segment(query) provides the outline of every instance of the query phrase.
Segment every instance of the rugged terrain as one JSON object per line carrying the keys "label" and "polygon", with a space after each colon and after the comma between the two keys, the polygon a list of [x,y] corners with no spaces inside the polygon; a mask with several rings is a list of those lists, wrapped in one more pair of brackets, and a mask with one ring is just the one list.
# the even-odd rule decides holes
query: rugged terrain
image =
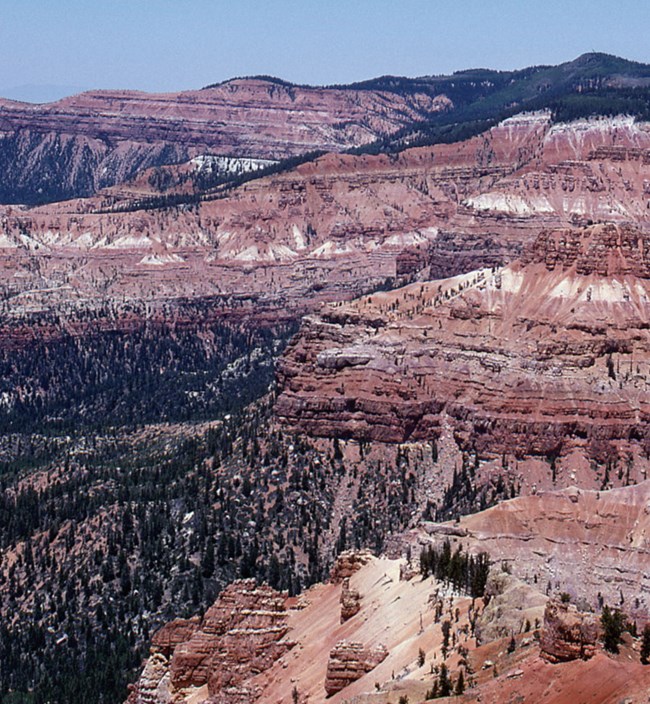
{"label": "rugged terrain", "polygon": [[[305,155],[313,151],[342,151],[349,148],[392,153],[416,144],[459,141],[486,129],[502,119],[525,110],[551,109],[560,120],[593,115],[632,114],[646,119],[650,118],[650,66],[594,52],[558,66],[536,66],[517,71],[467,70],[447,76],[426,76],[415,79],[387,76],[346,86],[321,87],[299,86],[271,77],[238,78],[197,90],[166,94],[150,94],[128,91],[92,91],[41,106],[0,100],[0,202],[33,204],[90,195],[100,188],[123,183],[146,169],[198,159],[199,173],[188,175],[199,191],[207,183],[220,183],[262,164],[258,160],[274,160]],[[150,186],[163,191],[176,179],[164,169],[151,173]],[[221,161],[213,157],[227,157],[236,161]]]}
{"label": "rugged terrain", "polygon": [[5,176],[0,179],[0,202],[42,202],[92,194],[98,189],[128,180],[147,167],[184,162],[192,158],[207,155],[254,159],[276,160],[316,150],[337,151],[369,142],[450,106],[448,98],[418,93],[404,97],[383,91],[305,88],[270,79],[235,79],[201,90],[167,94],[152,94],[124,91],[92,91],[41,106],[0,100],[0,158]]}
{"label": "rugged terrain", "polygon": [[320,301],[351,297],[387,281],[393,286],[400,277],[438,278],[515,260],[543,227],[568,226],[604,219],[646,228],[648,175],[645,153],[650,147],[648,124],[620,118],[591,120],[567,125],[552,125],[548,112],[509,119],[486,133],[460,144],[418,148],[392,156],[328,155],[288,172],[255,180],[224,197],[166,207],[129,206],[124,213],[110,196],[34,208],[4,207],[0,221],[0,257],[6,313],[13,315],[31,311],[103,306],[122,301],[158,301],[173,298],[213,297],[220,306],[294,308],[301,314]]}
{"label": "rugged terrain", "polygon": [[[203,621],[171,622],[154,636],[150,658],[128,701],[135,703],[168,701],[197,702],[284,701],[387,702],[406,695],[412,702],[439,697],[440,667],[443,662],[454,691],[462,670],[466,691],[455,694],[454,701],[591,701],[595,702],[642,701],[650,681],[650,670],[638,662],[639,640],[626,635],[617,655],[603,650],[598,612],[603,603],[619,602],[618,589],[626,588],[628,599],[620,599],[626,614],[636,606],[641,625],[647,617],[648,588],[644,576],[648,554],[644,527],[650,484],[599,493],[552,492],[514,500],[462,520],[460,524],[425,524],[424,529],[402,536],[401,548],[414,554],[432,544],[442,551],[451,538],[451,555],[459,542],[474,555],[486,550],[494,564],[482,598],[474,600],[446,580],[422,574],[406,559],[378,559],[363,553],[343,553],[327,583],[311,587],[296,601],[276,593],[273,611],[265,611],[267,592],[260,592],[255,607],[247,607],[251,585],[232,585],[206,614]],[[248,670],[249,676],[222,687],[219,673],[238,667],[253,652],[259,665]],[[246,627],[228,631],[210,625],[223,610],[248,620]],[[338,619],[350,588],[358,595],[358,611],[347,619]],[[619,569],[622,553],[638,572],[634,583]],[[266,647],[257,646],[273,632],[275,641]],[[203,662],[191,674],[184,662]],[[270,628],[265,619],[272,618],[283,626]],[[372,648],[382,648],[380,656],[371,655]],[[600,584],[607,593],[595,593]]]}
{"label": "rugged terrain", "polygon": [[[462,669],[470,700],[501,701],[499,691],[549,702],[559,689],[577,697],[600,690],[604,702],[631,695],[630,679],[646,686],[638,642],[629,634],[614,660],[593,643],[594,618],[554,599],[544,628],[546,600],[564,591],[581,610],[620,606],[642,629],[647,615],[645,508],[648,453],[647,421],[650,146],[645,67],[596,56],[558,67],[535,67],[515,75],[480,71],[414,81],[407,90],[397,78],[335,89],[298,88],[267,79],[244,79],[173,97],[99,91],[47,106],[2,105],[7,179],[40,202],[73,194],[94,195],[35,207],[12,204],[0,207],[0,702],[122,702],[151,643],[155,653],[130,700],[167,702],[172,694],[195,701],[303,700],[419,700],[442,684],[443,613],[454,623],[446,653],[455,688]],[[486,549],[493,567],[483,598],[456,567],[478,564],[447,556],[456,571],[418,575],[420,549],[451,550],[459,545],[483,567]],[[382,556],[323,584],[338,553],[365,547]],[[364,153],[332,153],[306,160],[304,149],[340,150],[388,134]],[[592,659],[550,665],[576,652]],[[609,116],[623,98],[629,115]],[[294,153],[300,163],[275,162]]]}
{"label": "rugged terrain", "polygon": [[282,391],[276,411],[293,428],[312,435],[390,442],[450,442],[472,459],[469,468],[464,460],[459,485],[476,486],[498,465],[525,494],[557,483],[598,489],[645,480],[648,468],[648,288],[647,235],[633,227],[613,224],[543,231],[521,260],[503,268],[484,269],[442,281],[416,283],[400,289],[372,294],[350,303],[331,305],[306,321],[281,362]]}

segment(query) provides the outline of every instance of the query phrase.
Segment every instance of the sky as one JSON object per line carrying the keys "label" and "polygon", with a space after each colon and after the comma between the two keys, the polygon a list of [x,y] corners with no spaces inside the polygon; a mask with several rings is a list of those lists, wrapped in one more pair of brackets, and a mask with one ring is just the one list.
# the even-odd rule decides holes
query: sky
{"label": "sky", "polygon": [[67,92],[96,88],[123,88],[153,91],[172,91],[196,88],[237,76],[264,74],[277,76],[293,82],[320,85],[351,82],[386,74],[414,76],[448,73],[467,68],[514,69],[536,64],[554,64],[573,59],[585,52],[600,51],[650,63],[650,42],[646,39],[650,21],[649,0],[287,0],[0,0],[0,95],[7,95],[9,90]]}

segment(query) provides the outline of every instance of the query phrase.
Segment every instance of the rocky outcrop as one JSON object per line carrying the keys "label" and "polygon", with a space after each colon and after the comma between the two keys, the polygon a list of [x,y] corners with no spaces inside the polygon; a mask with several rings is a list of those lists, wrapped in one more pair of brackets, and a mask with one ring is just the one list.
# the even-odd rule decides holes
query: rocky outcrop
{"label": "rocky outcrop", "polygon": [[496,565],[490,572],[485,589],[486,605],[481,614],[476,625],[477,642],[482,644],[523,632],[540,625],[542,620],[547,598],[531,585],[513,575],[503,571],[500,565]]}
{"label": "rocky outcrop", "polygon": [[166,624],[156,632],[152,638],[151,653],[159,653],[168,658],[172,655],[177,646],[190,640],[193,635],[200,627],[200,619],[194,618],[189,620],[185,619],[176,619]]}
{"label": "rocky outcrop", "polygon": [[365,647],[362,643],[341,641],[330,651],[325,684],[325,690],[328,696],[335,694],[373,669],[387,657],[388,652],[384,646],[380,644],[373,647]]}
{"label": "rocky outcrop", "polygon": [[600,277],[633,277],[643,279],[650,279],[650,234],[630,225],[616,225],[609,223],[583,229],[575,229],[548,230],[541,233],[532,247],[527,250],[522,257],[522,265],[543,261],[548,271],[573,269],[578,275],[586,277],[594,275]]}
{"label": "rocky outcrop", "polygon": [[[598,144],[650,143],[650,132],[634,121],[621,127],[615,120],[577,128],[551,126],[548,114],[509,119],[484,134],[458,144],[411,149],[392,156],[330,154],[286,172],[253,181],[222,197],[166,208],[144,199],[156,194],[157,171],[88,199],[28,209],[15,206],[0,208],[0,269],[6,273],[0,284],[0,295],[12,300],[12,311],[51,308],[60,310],[118,299],[167,300],[175,298],[213,297],[219,306],[294,308],[311,311],[322,301],[340,300],[420,274],[420,278],[439,278],[514,261],[544,227],[566,229],[589,218],[623,222],[633,220],[643,230],[648,229],[650,212],[644,205],[642,169],[636,162],[589,162],[588,167],[604,179],[605,192],[592,193],[583,177],[584,160]],[[577,173],[571,194],[554,184],[556,195],[541,208],[524,207],[537,191],[558,180],[558,169]],[[504,210],[514,197],[522,208]],[[66,161],[58,157],[51,162],[63,169]],[[51,183],[64,183],[60,174],[54,174]],[[359,366],[364,356],[347,357]],[[189,100],[182,109],[200,109]],[[532,161],[539,171],[533,179],[530,170]],[[139,101],[125,100],[125,110]],[[78,167],[83,160],[69,157]]]}
{"label": "rocky outcrop", "polygon": [[331,581],[335,583],[343,582],[350,577],[364,565],[368,563],[372,558],[372,554],[368,551],[364,550],[347,550],[339,554],[332,568],[330,575]]}
{"label": "rocky outcrop", "polygon": [[595,653],[599,630],[597,618],[594,614],[581,613],[574,605],[557,600],[550,600],[547,605],[544,615],[544,623],[540,641],[542,657],[549,662],[556,663],[580,659],[590,659]]}
{"label": "rocky outcrop", "polygon": [[[650,279],[646,278],[647,235],[629,226],[601,225],[577,230],[544,232],[523,265],[518,262],[499,270],[484,270],[438,282],[424,282],[323,309],[320,314],[306,319],[298,336],[293,340],[279,366],[282,391],[276,409],[286,424],[307,434],[401,443],[438,439],[447,425],[460,448],[488,460],[510,452],[518,459],[534,456],[548,459],[549,467],[575,449],[587,462],[610,464],[627,452],[635,458],[628,481],[642,480],[647,422],[650,417],[650,394],[645,383],[650,346],[646,303],[650,298]],[[562,255],[550,257],[550,242],[557,242]],[[610,262],[604,270],[599,262]]]}
{"label": "rocky outcrop", "polygon": [[181,689],[206,687],[214,701],[237,704],[241,701],[255,701],[256,689],[248,684],[249,678],[266,670],[279,658],[292,648],[294,643],[286,638],[288,630],[285,596],[266,586],[257,587],[254,580],[241,580],[228,586],[200,620],[176,620],[163,627],[153,638],[151,656],[129,698],[129,704],[143,704],[171,701]]}
{"label": "rocky outcrop", "polygon": [[[502,588],[507,601],[526,606],[528,599],[526,590],[520,590],[519,580],[545,595],[566,592],[574,603],[596,612],[603,604],[623,604],[626,616],[641,623],[648,619],[650,606],[650,480],[637,485],[604,491],[570,489],[562,491],[547,491],[502,502],[491,508],[461,518],[457,525],[466,532],[452,539],[452,545],[463,545],[470,553],[487,552],[495,566],[487,586],[493,596],[484,616],[489,622],[494,607],[496,617],[501,618],[499,593]],[[433,541],[438,545],[450,538],[429,533],[426,527],[413,532],[411,539],[417,544]],[[511,630],[519,632],[521,623],[527,619],[534,625],[535,615],[522,612],[511,625]],[[537,600],[529,604],[538,609],[541,602]],[[508,593],[514,588],[512,600]]]}
{"label": "rocky outcrop", "polygon": [[343,578],[340,601],[341,605],[341,615],[340,619],[342,624],[359,612],[361,608],[360,597],[359,591],[350,587],[350,577]]}
{"label": "rocky outcrop", "polygon": [[125,704],[168,704],[173,701],[173,693],[170,685],[169,660],[163,653],[154,651],[146,661],[142,672],[136,684],[131,686],[131,691]]}
{"label": "rocky outcrop", "polygon": [[264,79],[237,79],[203,90],[164,94],[150,94],[128,91],[92,91],[45,105],[30,105],[0,99],[0,153],[5,166],[0,182],[1,202],[28,202],[84,196],[109,185],[123,182],[145,167],[182,162],[201,154],[278,159],[316,150],[338,151],[370,142],[380,136],[387,135],[416,120],[449,107],[450,101],[443,96],[389,93],[375,90],[353,90],[300,87]]}

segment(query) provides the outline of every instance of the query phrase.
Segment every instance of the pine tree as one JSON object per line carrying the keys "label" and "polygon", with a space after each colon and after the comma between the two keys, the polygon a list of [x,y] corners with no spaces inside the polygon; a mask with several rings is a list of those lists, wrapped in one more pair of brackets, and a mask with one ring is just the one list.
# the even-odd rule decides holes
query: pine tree
{"label": "pine tree", "polygon": [[430,700],[438,698],[439,694],[439,687],[437,679],[433,684],[432,688],[426,692],[425,697],[426,700]]}
{"label": "pine tree", "polygon": [[203,576],[207,578],[211,577],[214,573],[215,565],[215,545],[213,537],[210,535],[207,539],[204,552],[201,563],[201,568]]}
{"label": "pine tree", "polygon": [[455,688],[454,693],[457,695],[462,695],[465,690],[465,683],[463,670],[461,669]]}
{"label": "pine tree", "polygon": [[448,671],[446,665],[443,663],[440,667],[438,682],[438,689],[440,697],[445,697],[451,695],[451,683],[448,676]]}
{"label": "pine tree", "polygon": [[605,650],[614,653],[618,653],[621,640],[621,636],[625,628],[625,620],[621,611],[617,609],[611,611],[609,607],[604,605],[601,617],[601,622],[603,629],[603,643]]}
{"label": "pine tree", "polygon": [[650,623],[646,623],[644,627],[642,638],[642,642],[641,646],[640,657],[641,663],[645,665],[649,664],[650,660]]}

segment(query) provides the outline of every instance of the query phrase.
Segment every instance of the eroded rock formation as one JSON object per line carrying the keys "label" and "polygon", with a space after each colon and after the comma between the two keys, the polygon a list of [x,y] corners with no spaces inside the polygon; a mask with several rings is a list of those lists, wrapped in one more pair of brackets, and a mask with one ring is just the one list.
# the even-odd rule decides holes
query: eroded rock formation
{"label": "eroded rock formation", "polygon": [[337,583],[342,582],[351,576],[371,560],[372,555],[369,551],[363,550],[346,550],[338,556],[331,571],[330,578],[332,582]]}
{"label": "eroded rock formation", "polygon": [[268,669],[274,662],[292,648],[294,643],[286,637],[288,632],[285,596],[266,586],[257,587],[254,580],[240,580],[229,585],[205,614],[202,620],[176,620],[163,627],[153,638],[151,656],[129,698],[129,704],[145,704],[170,701],[182,690],[207,686],[208,695],[216,702],[236,703],[256,700],[256,689],[247,682],[253,676]]}
{"label": "eroded rock formation", "polygon": [[416,283],[399,290],[367,296],[349,304],[327,306],[318,316],[308,317],[279,365],[282,390],[276,410],[288,425],[308,434],[391,442],[438,440],[446,425],[460,448],[486,459],[511,454],[518,459],[534,456],[547,459],[549,465],[572,452],[601,466],[627,453],[635,458],[628,481],[643,480],[647,422],[650,417],[648,312],[650,281],[647,277],[648,235],[635,228],[610,224],[575,230],[561,229],[543,233],[524,261],[498,270],[482,270],[443,281]]}
{"label": "eroded rock formation", "polygon": [[358,590],[350,587],[350,577],[343,578],[340,602],[341,604],[341,623],[343,623],[358,613],[361,607],[360,600],[360,595]]}
{"label": "eroded rock formation", "polygon": [[129,91],[91,91],[42,106],[0,100],[1,150],[6,168],[0,178],[0,201],[21,202],[39,200],[39,189],[46,200],[89,195],[99,188],[123,182],[148,166],[182,162],[198,155],[215,154],[233,157],[281,158],[315,150],[337,151],[367,143],[421,117],[447,108],[451,102],[444,97],[421,94],[406,96],[382,91],[304,88],[263,79],[236,79],[202,90],[163,94],[151,94]]}
{"label": "eroded rock formation", "polygon": [[581,613],[574,604],[564,603],[559,600],[552,600],[547,603],[544,615],[544,623],[540,640],[542,657],[552,663],[564,662],[577,659],[590,659],[595,653],[599,630],[597,617],[593,614]]}
{"label": "eroded rock formation", "polygon": [[373,669],[387,657],[388,652],[384,646],[380,644],[370,647],[366,647],[362,643],[341,641],[330,652],[325,683],[324,687],[328,696],[335,694]]}
{"label": "eroded rock formation", "polygon": [[4,271],[2,292],[13,301],[12,310],[63,309],[119,298],[153,300],[212,296],[221,305],[296,307],[307,311],[323,300],[347,298],[420,271],[422,277],[438,278],[513,261],[544,227],[569,227],[591,219],[636,223],[645,230],[649,215],[644,183],[650,180],[650,165],[638,160],[611,161],[597,149],[618,144],[650,149],[650,133],[643,124],[613,119],[576,125],[551,125],[548,113],[509,119],[482,135],[459,144],[411,149],[392,157],[329,154],[288,172],[262,178],[238,188],[227,197],[171,208],[143,208],[141,197],[153,195],[148,179],[91,198],[35,208],[3,207],[0,216],[0,271]]}
{"label": "eroded rock formation", "polygon": [[[547,491],[502,502],[487,510],[463,517],[454,525],[456,535],[437,534],[435,527],[426,524],[409,535],[410,544],[434,542],[439,545],[447,538],[473,552],[486,551],[499,569],[505,567],[515,577],[548,596],[563,592],[569,593],[573,603],[585,604],[596,612],[603,602],[611,605],[624,603],[626,615],[643,623],[650,611],[650,480],[639,484],[605,491],[569,489],[561,491]],[[511,579],[505,575],[498,578],[506,583]]]}
{"label": "eroded rock formation", "polygon": [[497,563],[490,572],[485,589],[487,603],[476,625],[477,641],[482,644],[523,632],[526,627],[530,630],[541,624],[547,599],[538,589],[515,576],[506,572]]}

